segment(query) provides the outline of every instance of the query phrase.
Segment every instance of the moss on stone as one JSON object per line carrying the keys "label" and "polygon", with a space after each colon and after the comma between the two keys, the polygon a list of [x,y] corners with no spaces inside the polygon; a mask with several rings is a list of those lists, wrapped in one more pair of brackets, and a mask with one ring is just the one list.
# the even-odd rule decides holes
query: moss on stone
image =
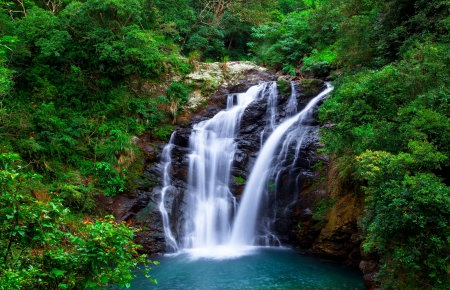
{"label": "moss on stone", "polygon": [[319,92],[323,87],[324,83],[322,80],[314,79],[306,79],[301,81],[300,86],[302,90],[303,93],[309,95],[315,95],[319,93]]}
{"label": "moss on stone", "polygon": [[284,79],[279,79],[278,81],[277,79],[278,91],[283,94],[287,96],[291,94],[291,86],[289,82]]}

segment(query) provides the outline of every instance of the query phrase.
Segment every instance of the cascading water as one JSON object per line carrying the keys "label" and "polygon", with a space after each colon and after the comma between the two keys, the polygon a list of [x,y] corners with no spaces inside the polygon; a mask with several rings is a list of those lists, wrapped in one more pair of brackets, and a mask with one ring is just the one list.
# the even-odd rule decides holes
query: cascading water
{"label": "cascading water", "polygon": [[[285,121],[277,127],[267,140],[260,152],[246,185],[244,192],[234,224],[230,242],[233,245],[249,245],[253,244],[255,229],[259,207],[264,192],[267,185],[267,178],[272,164],[274,160],[276,150],[279,146],[281,139],[292,125],[297,122],[301,124],[304,119],[310,114],[310,110],[320,101],[322,97],[329,93],[333,88],[327,84],[327,89],[311,100],[305,108],[301,112]],[[292,140],[292,136],[288,136],[286,140]]]}
{"label": "cascading water", "polygon": [[242,114],[246,107],[253,101],[258,98],[266,88],[267,84],[251,87],[246,93],[229,95],[226,110],[220,112],[211,119],[194,125],[190,139],[188,190],[188,209],[184,231],[184,239],[181,245],[185,248],[197,248],[210,249],[216,246],[228,244],[230,235],[232,218],[236,211],[236,201],[229,188],[230,170],[236,147],[235,139]]}
{"label": "cascading water", "polygon": [[267,123],[266,128],[267,128],[272,132],[276,127],[276,120],[277,106],[277,102],[278,92],[276,83],[270,83],[269,93],[268,95],[268,99],[267,118]]}
{"label": "cascading water", "polygon": [[290,117],[294,116],[297,112],[297,106],[298,104],[297,99],[297,95],[294,84],[292,81],[291,86],[291,95],[288,102],[286,109],[286,117]]}
{"label": "cascading water", "polygon": [[266,124],[265,127],[261,133],[260,140],[260,144],[262,148],[264,141],[267,137],[269,135],[275,130],[276,126],[276,120],[278,100],[277,98],[278,96],[278,91],[276,82],[271,82],[273,83],[267,83],[268,86],[267,95],[263,97],[266,97],[267,99]]}
{"label": "cascading water", "polygon": [[[260,239],[257,243],[267,246],[278,246],[282,243],[278,240],[277,236],[272,233],[273,226],[276,216],[274,209],[270,216],[266,216],[262,218],[261,222],[262,226],[262,231]],[[267,113],[269,116],[266,126],[261,135],[261,147],[263,146],[265,133],[272,132],[276,128],[275,118],[277,110],[277,93],[274,98],[273,96],[269,99],[269,103]],[[291,94],[287,103],[285,111],[285,116],[288,118],[292,117],[297,114],[298,101],[297,100],[297,94],[295,88],[294,82],[291,82]],[[273,188],[274,189],[265,188],[264,194],[267,201],[269,198],[269,191],[274,190],[277,186],[277,182],[275,182],[268,185]],[[281,160],[278,160],[274,169],[270,172],[269,176],[273,177],[273,174],[279,173],[278,166],[282,164]],[[284,151],[286,155],[289,148],[288,146],[283,146],[282,154]],[[293,136],[290,135],[286,137],[292,139]],[[303,136],[299,137],[302,141]],[[269,180],[273,180],[274,178],[269,178]]]}
{"label": "cascading water", "polygon": [[[212,119],[198,123],[193,127],[189,141],[189,160],[186,208],[182,233],[178,233],[180,246],[185,249],[205,249],[209,251],[206,255],[217,257],[216,247],[221,246],[221,250],[228,249],[226,256],[237,254],[243,246],[249,246],[255,243],[254,237],[258,216],[259,207],[263,195],[267,194],[268,180],[276,174],[277,166],[270,166],[276,163],[283,163],[291,144],[296,141],[296,158],[298,157],[304,133],[301,124],[294,130],[290,129],[294,123],[302,124],[304,118],[309,115],[318,101],[332,89],[330,87],[312,100],[301,112],[297,114],[297,100],[294,88],[287,104],[286,114],[287,120],[277,126],[276,121],[277,115],[278,93],[275,81],[252,87],[245,93],[230,95],[227,102],[227,109],[218,113]],[[249,104],[256,100],[267,99],[267,107],[265,115],[266,122],[261,137],[261,142],[267,138],[259,154],[246,185],[238,212],[236,201],[229,188],[230,172],[236,150],[236,139],[242,114]],[[164,207],[164,197],[166,192],[174,188],[171,184],[169,173],[174,135],[172,135],[170,143],[165,147],[161,157],[164,163],[164,187],[161,193],[160,209],[162,214],[167,248],[172,251],[178,251],[178,245],[170,230],[168,215]],[[280,154],[275,154],[276,149],[280,147],[282,136],[286,136],[285,141],[281,147]],[[272,223],[268,219],[266,227],[268,234]],[[271,240],[277,240],[272,234]],[[200,255],[205,255],[203,251]]]}
{"label": "cascading water", "polygon": [[[340,265],[325,262],[285,247],[254,247],[255,243],[261,245],[260,235],[264,234],[265,218],[273,207],[273,198],[278,192],[269,186],[268,182],[280,183],[287,191],[277,199],[277,208],[284,208],[298,192],[291,193],[290,181],[286,183],[286,176],[313,175],[308,165],[308,159],[317,160],[315,153],[317,146],[317,121],[311,116],[320,98],[331,90],[331,87],[311,101],[301,113],[295,114],[296,108],[289,108],[295,103],[292,97],[288,100],[283,96],[271,96],[279,105],[273,116],[274,131],[269,137],[257,156],[261,131],[268,129],[271,107],[268,100],[275,83],[267,83],[249,90],[246,94],[228,97],[227,111],[220,113],[211,120],[200,123],[194,127],[182,126],[174,133],[162,153],[162,162],[153,166],[155,175],[164,172],[164,181],[159,208],[162,213],[167,250],[183,249],[176,254],[159,257],[161,265],[152,270],[152,276],[159,278],[158,289],[265,289],[269,288],[284,289],[366,289],[360,272]],[[235,176],[247,177],[250,168],[251,172],[232,231],[230,228],[236,211],[236,203],[228,188],[228,178]],[[148,284],[148,277],[141,276],[131,284],[131,288],[146,290],[156,286]],[[276,232],[284,243],[283,233],[279,229],[284,221],[293,217],[285,216],[276,222]],[[231,181],[231,187],[238,197],[242,187],[237,188],[235,183]],[[169,216],[175,234],[170,233]],[[261,209],[266,201],[268,206],[267,210]],[[277,209],[273,213],[284,215]],[[288,221],[288,231],[293,229]],[[250,108],[246,107],[255,99]],[[297,184],[304,184],[302,179]],[[153,201],[150,206],[155,209]],[[255,157],[257,162],[252,166]]]}
{"label": "cascading water", "polygon": [[167,191],[173,188],[170,177],[169,172],[171,164],[171,155],[174,144],[173,144],[175,133],[176,132],[172,133],[172,134],[168,144],[165,146],[161,155],[161,160],[163,163],[164,168],[163,175],[163,187],[161,191],[161,200],[159,205],[159,209],[161,213],[162,217],[166,246],[167,251],[174,252],[178,251],[178,247],[175,239],[172,234],[170,229],[170,225],[167,211],[166,210],[164,202],[165,195]]}

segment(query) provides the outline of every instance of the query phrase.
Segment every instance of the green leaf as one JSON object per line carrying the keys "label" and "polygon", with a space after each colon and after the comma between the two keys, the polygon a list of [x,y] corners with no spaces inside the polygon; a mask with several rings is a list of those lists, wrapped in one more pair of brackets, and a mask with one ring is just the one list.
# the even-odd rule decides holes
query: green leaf
{"label": "green leaf", "polygon": [[65,271],[57,269],[58,268],[54,268],[50,271],[54,274],[56,275],[54,276],[58,276],[56,277],[63,275]]}
{"label": "green leaf", "polygon": [[62,289],[68,289],[68,285],[66,284],[61,283],[57,285],[59,286],[58,287]]}
{"label": "green leaf", "polygon": [[97,287],[97,283],[96,283],[92,281],[88,281],[87,284],[87,286],[91,287],[95,287],[93,288]]}

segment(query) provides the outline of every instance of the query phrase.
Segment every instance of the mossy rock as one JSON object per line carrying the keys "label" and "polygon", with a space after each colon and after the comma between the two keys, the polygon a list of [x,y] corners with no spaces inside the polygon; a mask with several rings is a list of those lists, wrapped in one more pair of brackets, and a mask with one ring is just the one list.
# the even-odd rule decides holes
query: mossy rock
{"label": "mossy rock", "polygon": [[286,80],[284,79],[281,79],[277,80],[278,91],[283,94],[283,95],[288,96],[291,94],[291,90],[292,90],[290,83]]}
{"label": "mossy rock", "polygon": [[303,93],[307,95],[317,95],[320,91],[324,89],[325,84],[324,81],[317,79],[305,79],[300,82],[300,86]]}

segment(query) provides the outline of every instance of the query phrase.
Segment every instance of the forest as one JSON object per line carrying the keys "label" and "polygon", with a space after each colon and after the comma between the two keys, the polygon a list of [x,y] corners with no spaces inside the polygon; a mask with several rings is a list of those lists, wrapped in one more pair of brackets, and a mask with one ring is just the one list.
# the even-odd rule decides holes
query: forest
{"label": "forest", "polygon": [[[176,0],[0,0],[0,289],[97,289],[113,284],[127,288],[135,273],[131,270],[146,260],[133,240],[133,229],[130,223],[116,223],[113,216],[101,216],[94,199],[98,194],[114,195],[134,190],[136,172],[142,171],[139,150],[132,137],[145,135],[152,140],[167,140],[173,128],[172,119],[182,110],[192,88],[182,78],[193,70],[193,61],[224,62],[235,60],[251,60],[271,70],[302,77],[332,79],[335,89],[318,112],[322,128],[323,153],[338,160],[341,177],[357,188],[366,201],[365,215],[358,225],[363,234],[363,250],[379,254],[381,267],[376,278],[381,289],[450,289],[450,1],[446,0]],[[172,82],[163,95],[137,92],[133,85],[138,80],[160,85],[170,74],[181,74],[181,80]],[[151,261],[142,270],[151,281]]]}

